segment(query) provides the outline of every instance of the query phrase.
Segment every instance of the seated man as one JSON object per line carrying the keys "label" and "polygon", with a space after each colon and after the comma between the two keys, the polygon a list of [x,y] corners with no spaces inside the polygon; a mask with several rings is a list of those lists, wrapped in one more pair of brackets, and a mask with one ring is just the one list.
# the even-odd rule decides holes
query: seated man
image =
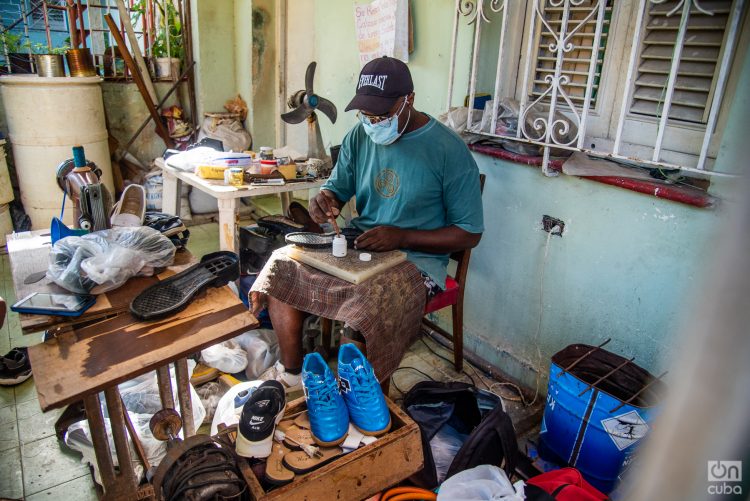
{"label": "seated man", "polygon": [[384,381],[397,367],[405,351],[418,335],[426,301],[444,288],[449,253],[477,246],[483,231],[483,220],[478,169],[467,147],[455,133],[431,117],[415,109],[412,79],[408,67],[399,60],[383,56],[370,62],[361,71],[355,96],[345,110],[358,109],[359,122],[344,138],[333,173],[310,203],[310,216],[318,223],[324,223],[339,215],[340,208],[355,195],[358,215],[350,223],[364,232],[355,241],[356,249],[379,252],[400,249],[406,252],[408,260],[358,285],[354,285],[293,261],[277,251],[264,268],[252,288],[254,310],[261,308],[259,298],[266,297],[270,316],[279,340],[281,362],[261,377],[277,379],[290,389],[299,388],[302,362],[302,322],[308,313],[345,322],[364,336],[367,347],[367,355],[379,379]]}

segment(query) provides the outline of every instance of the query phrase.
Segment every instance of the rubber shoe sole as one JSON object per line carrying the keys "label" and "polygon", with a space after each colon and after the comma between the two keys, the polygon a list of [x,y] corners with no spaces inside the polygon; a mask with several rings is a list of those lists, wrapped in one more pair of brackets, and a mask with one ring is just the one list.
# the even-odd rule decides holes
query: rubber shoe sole
{"label": "rubber shoe sole", "polygon": [[374,431],[368,431],[363,429],[359,427],[353,423],[352,424],[358,431],[365,435],[370,436],[378,436],[383,434],[389,431],[392,425],[392,421],[389,417],[389,421],[387,426],[380,430]]}
{"label": "rubber shoe sole", "polygon": [[[348,433],[344,433],[344,435],[340,438],[333,441],[323,441],[317,438],[314,433],[312,433],[313,441],[314,439],[315,443],[323,447],[332,447],[342,443],[346,438],[347,434]],[[389,426],[390,428],[390,423]]]}
{"label": "rubber shoe sole", "polygon": [[11,377],[4,377],[0,378],[0,386],[14,386],[19,384],[25,381],[31,377],[32,373],[31,368],[29,370]]}

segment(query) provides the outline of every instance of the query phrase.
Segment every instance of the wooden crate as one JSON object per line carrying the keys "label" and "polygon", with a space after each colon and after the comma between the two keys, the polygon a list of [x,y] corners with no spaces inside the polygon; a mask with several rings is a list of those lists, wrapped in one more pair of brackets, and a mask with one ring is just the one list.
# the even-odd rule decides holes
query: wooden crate
{"label": "wooden crate", "polygon": [[[298,475],[292,483],[266,492],[247,463],[241,462],[242,472],[251,490],[251,499],[258,501],[287,500],[300,501],[304,500],[315,501],[325,500],[354,501],[365,499],[403,480],[423,467],[423,455],[419,427],[405,413],[386,397],[386,401],[391,412],[392,426],[391,430],[372,444],[360,448],[318,469],[303,475]],[[305,399],[301,398],[292,402],[287,406],[285,414],[290,415],[306,409]]]}

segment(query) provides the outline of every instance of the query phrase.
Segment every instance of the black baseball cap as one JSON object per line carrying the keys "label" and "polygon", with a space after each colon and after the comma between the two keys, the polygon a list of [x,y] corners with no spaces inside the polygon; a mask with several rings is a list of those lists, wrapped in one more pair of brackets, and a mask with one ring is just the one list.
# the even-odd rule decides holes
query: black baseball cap
{"label": "black baseball cap", "polygon": [[361,70],[357,84],[356,94],[344,111],[348,111],[353,109],[362,110],[378,115],[387,113],[399,98],[413,92],[414,88],[410,72],[406,64],[395,58],[383,56],[367,63]]}

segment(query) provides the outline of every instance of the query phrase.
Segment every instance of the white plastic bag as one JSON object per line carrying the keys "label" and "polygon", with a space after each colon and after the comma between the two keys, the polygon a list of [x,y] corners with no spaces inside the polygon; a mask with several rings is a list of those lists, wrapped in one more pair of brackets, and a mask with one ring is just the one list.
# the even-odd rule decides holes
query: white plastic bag
{"label": "white plastic bag", "polygon": [[130,278],[137,275],[152,275],[155,269],[172,265],[176,249],[170,240],[158,231],[146,226],[113,228],[80,236],[70,236],[59,240],[51,247],[47,277],[63,288],[73,292],[85,294],[89,293],[98,294],[118,288]]}
{"label": "white plastic bag", "polygon": [[258,329],[241,334],[233,340],[246,352],[247,362],[247,366],[245,370],[245,374],[248,380],[252,380],[256,379],[267,369],[275,364],[279,359],[279,352],[278,339],[274,331],[269,329]]}
{"label": "white plastic bag", "polygon": [[244,370],[248,364],[246,353],[237,343],[232,340],[228,340],[209,347],[201,351],[201,358],[204,364],[217,369],[222,372],[230,374],[234,374]]}
{"label": "white plastic bag", "polygon": [[[163,408],[159,395],[156,372],[152,371],[118,386],[121,396],[146,455],[152,465],[158,465],[166,453],[166,443],[154,438],[149,427],[149,423],[154,414]],[[101,479],[92,443],[88,421],[84,420],[73,424],[68,429],[64,438],[65,443],[72,449],[83,453],[82,463],[89,463],[93,466],[95,480],[101,485]],[[198,429],[206,417],[206,411],[193,387],[189,385],[193,414],[194,429]],[[103,407],[104,421],[109,443],[113,464],[117,465],[117,461],[107,409]],[[144,473],[142,464],[131,447],[131,461],[136,475],[139,479]],[[180,411],[174,367],[170,367],[170,375],[174,401],[178,412]],[[188,373],[192,373],[196,363],[188,359]],[[105,400],[102,393],[100,400],[103,404]],[[178,435],[184,437],[182,429]]]}
{"label": "white plastic bag", "polygon": [[515,484],[511,484],[505,472],[496,466],[492,465],[482,465],[457,473],[445,481],[441,486],[436,501],[525,501],[524,489],[525,483],[519,480]]}

